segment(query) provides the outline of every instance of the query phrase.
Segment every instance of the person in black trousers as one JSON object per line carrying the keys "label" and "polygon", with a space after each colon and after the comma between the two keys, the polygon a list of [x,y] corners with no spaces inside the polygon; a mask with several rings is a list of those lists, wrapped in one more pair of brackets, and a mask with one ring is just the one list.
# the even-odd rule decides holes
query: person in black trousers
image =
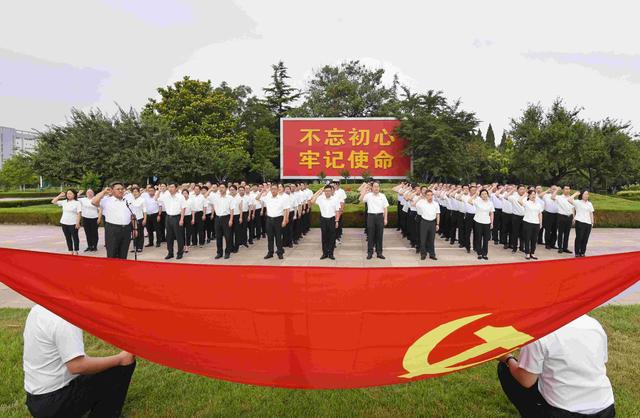
{"label": "person in black trousers", "polygon": [[147,218],[146,206],[144,198],[141,194],[139,187],[134,186],[131,191],[133,199],[129,200],[129,207],[133,212],[135,216],[137,225],[136,230],[138,231],[137,235],[134,239],[134,248],[131,252],[137,251],[142,253],[144,244],[144,230],[148,217]]}
{"label": "person in black trousers", "polygon": [[[97,251],[99,237],[98,226],[101,223],[102,213],[101,209],[92,205],[91,201],[95,195],[94,191],[91,189],[87,189],[85,196],[87,197],[78,198],[78,200],[82,206],[81,210],[82,214],[82,225],[85,232],[87,247],[84,251],[88,251],[93,252]],[[78,191],[78,196],[82,195],[82,191]]]}
{"label": "person in black trousers", "polygon": [[517,201],[518,205],[523,209],[524,214],[522,223],[525,259],[537,260],[535,253],[539,229],[542,222],[542,211],[536,200],[537,194],[535,190],[532,189],[528,191],[527,196],[521,196]]}
{"label": "person in black trousers", "polygon": [[[216,254],[215,259],[219,259],[223,257],[223,250],[225,259],[229,259],[233,249],[231,232],[233,225],[233,205],[232,198],[227,192],[225,184],[220,184],[217,188],[217,193],[213,186],[208,192],[207,198],[212,207],[212,216],[214,220],[216,243]],[[223,247],[223,239],[224,241],[224,250]]]}
{"label": "person in black trousers", "polygon": [[[78,230],[80,227],[80,223],[82,212],[82,205],[77,199],[77,191],[70,189],[65,192],[62,192],[51,201],[52,204],[62,207],[62,214],[60,222],[70,255],[78,255],[79,251],[79,241]],[[61,202],[58,200],[65,197],[67,201]]]}
{"label": "person in black trousers", "polygon": [[266,210],[266,230],[268,242],[268,252],[263,259],[269,259],[273,257],[274,253],[274,242],[276,253],[279,259],[283,259],[284,250],[282,240],[282,228],[286,227],[288,221],[289,203],[287,199],[278,193],[278,186],[272,183],[270,193],[265,190],[255,198],[261,200]]}
{"label": "person in black trousers", "polygon": [[204,207],[206,204],[206,200],[203,193],[204,193],[199,185],[195,185],[194,188],[193,204],[194,210],[192,214],[192,221],[193,225],[192,232],[192,245],[195,246],[203,247],[205,243],[204,218],[206,219],[204,215]]}
{"label": "person in black trousers", "polygon": [[490,194],[496,186],[495,185],[489,190],[482,188],[477,194],[475,189],[467,202],[475,207],[474,222],[474,230],[475,250],[479,259],[488,260],[488,244],[491,238],[491,230],[493,226],[495,209],[491,199]]}
{"label": "person in black trousers", "polygon": [[570,200],[571,200],[579,194],[575,193],[572,197],[570,194],[570,186],[566,185],[563,188],[563,193],[555,199],[558,206],[558,253],[571,253],[568,249],[569,236],[573,220],[574,208]]}
{"label": "person in black trousers", "polygon": [[166,213],[166,232],[167,254],[164,260],[174,258],[174,241],[177,241],[177,252],[176,259],[182,259],[184,250],[184,220],[186,205],[184,198],[178,191],[178,183],[170,183],[167,190],[164,194],[158,194],[158,201],[163,203],[164,209],[161,213]]}
{"label": "person in black trousers", "polygon": [[161,226],[158,219],[159,205],[155,199],[156,189],[151,184],[147,184],[145,192],[142,196],[145,200],[145,204],[147,212],[147,216],[146,227],[148,239],[148,243],[146,247],[160,246],[160,230]]}
{"label": "person in black trousers", "polygon": [[367,204],[367,259],[372,259],[374,249],[379,259],[385,259],[383,252],[383,238],[384,228],[387,224],[388,220],[388,202],[386,196],[380,192],[380,184],[374,181],[372,186],[368,185],[362,189],[359,199],[359,201]]}
{"label": "person in black trousers", "polygon": [[[161,244],[166,242],[166,210],[162,207],[162,203],[159,203],[160,209],[158,215],[157,221],[159,225],[159,239],[157,242]],[[160,194],[164,194],[167,190],[167,185],[164,183],[160,183],[158,186],[158,190]]]}
{"label": "person in black trousers", "polygon": [[137,236],[137,223],[135,217],[124,198],[124,185],[119,182],[113,182],[111,186],[104,189],[93,198],[91,202],[95,207],[101,207],[105,222],[105,241],[107,252],[107,257],[112,258],[127,259],[130,243],[133,235]]}
{"label": "person in black trousers", "polygon": [[427,253],[432,260],[437,260],[435,249],[435,236],[438,231],[440,220],[440,207],[438,203],[433,200],[433,191],[429,190],[425,187],[421,187],[421,196],[416,203],[416,208],[420,218],[419,227],[419,248],[421,256],[421,260],[426,260]]}
{"label": "person in black trousers", "polygon": [[524,214],[524,207],[517,202],[522,198],[526,198],[526,189],[524,185],[520,185],[516,188],[518,194],[514,194],[514,189],[508,194],[508,198],[511,203],[512,212],[511,219],[510,244],[513,253],[515,253],[519,250],[525,252],[523,237],[523,225],[522,225]]}
{"label": "person in black trousers", "polygon": [[551,188],[544,192],[542,197],[544,202],[543,220],[544,232],[544,241],[546,249],[557,249],[556,243],[557,241],[557,234],[558,208],[556,200],[558,190],[557,186],[552,185]]}
{"label": "person in black trousers", "polygon": [[574,219],[574,223],[576,235],[574,243],[574,251],[575,257],[584,257],[586,252],[587,245],[591,230],[594,223],[594,209],[592,204],[589,200],[589,191],[583,190],[575,201],[572,197],[571,201],[575,208],[576,215]]}
{"label": "person in black trousers", "polygon": [[491,193],[490,198],[494,207],[494,216],[492,230],[491,232],[492,236],[491,238],[496,246],[501,243],[501,239],[500,235],[502,228],[502,201],[498,195],[501,194],[503,186],[499,186],[494,183],[492,187],[497,191]]}
{"label": "person in black trousers", "polygon": [[238,190],[236,186],[232,184],[228,188],[228,193],[231,199],[231,206],[233,215],[231,215],[232,219],[232,223],[230,231],[231,243],[230,241],[231,253],[237,253],[239,249],[240,241],[241,226],[240,222],[241,212],[241,200],[238,194]]}
{"label": "person in black trousers", "polygon": [[317,204],[320,209],[320,223],[322,247],[322,255],[319,259],[324,259],[328,258],[334,261],[334,251],[337,237],[337,233],[336,229],[339,224],[339,219],[341,212],[341,202],[334,194],[334,189],[328,185],[320,189],[311,197],[311,204]]}
{"label": "person in black trousers", "polygon": [[248,195],[244,186],[238,186],[238,195],[240,200],[239,207],[240,211],[239,222],[239,240],[237,245],[241,245],[248,248],[248,236],[251,222],[250,217],[250,199]]}
{"label": "person in black trousers", "polygon": [[184,220],[183,224],[184,238],[184,253],[189,253],[189,248],[193,240],[195,222],[193,208],[194,210],[194,198],[191,197],[188,189],[182,189],[182,195],[185,201]]}

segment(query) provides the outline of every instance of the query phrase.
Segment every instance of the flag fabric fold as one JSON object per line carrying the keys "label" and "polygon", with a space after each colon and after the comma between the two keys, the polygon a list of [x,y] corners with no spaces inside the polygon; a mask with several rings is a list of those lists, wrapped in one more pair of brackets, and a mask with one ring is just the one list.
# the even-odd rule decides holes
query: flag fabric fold
{"label": "flag fabric fold", "polygon": [[0,282],[101,339],[141,357],[166,366],[219,379],[266,386],[315,389],[363,387],[403,383],[442,375],[486,362],[549,333],[616,296],[640,279],[640,252],[523,263],[435,267],[363,268],[205,265],[114,260],[0,248]]}

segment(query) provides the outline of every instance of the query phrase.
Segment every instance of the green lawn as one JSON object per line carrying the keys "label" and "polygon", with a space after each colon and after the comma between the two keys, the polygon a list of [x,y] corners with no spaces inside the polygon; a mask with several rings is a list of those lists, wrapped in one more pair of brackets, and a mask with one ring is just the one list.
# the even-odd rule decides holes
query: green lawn
{"label": "green lawn", "polygon": [[[125,408],[126,416],[141,417],[271,416],[348,416],[371,417],[404,416],[439,417],[516,417],[516,412],[502,393],[495,374],[496,363],[494,362],[439,378],[401,385],[354,390],[312,391],[277,389],[235,384],[188,374],[139,360]],[[640,305],[630,306],[611,306],[595,310],[591,314],[601,321],[609,337],[609,353],[608,374],[613,384],[616,398],[616,408],[620,417],[640,417],[640,392],[638,388],[640,375]],[[27,416],[22,387],[23,375],[21,362],[22,328],[28,311],[19,309],[0,309],[0,373],[3,383],[0,387],[0,416],[9,418]],[[91,336],[85,336],[87,353],[91,355],[113,354],[115,350]]]}

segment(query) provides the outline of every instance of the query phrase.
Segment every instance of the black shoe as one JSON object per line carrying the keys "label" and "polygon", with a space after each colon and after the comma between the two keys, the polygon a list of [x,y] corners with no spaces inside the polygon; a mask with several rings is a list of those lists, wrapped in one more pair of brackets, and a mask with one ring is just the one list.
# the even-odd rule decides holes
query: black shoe
{"label": "black shoe", "polygon": [[552,249],[557,249],[559,248],[554,245],[553,245],[549,247]]}
{"label": "black shoe", "polygon": [[464,248],[464,245],[460,244],[457,246],[460,248]]}
{"label": "black shoe", "polygon": [[505,250],[509,248],[508,245],[503,245],[503,249],[505,249]]}
{"label": "black shoe", "polygon": [[329,255],[328,258],[332,260],[335,260],[335,257],[333,255]]}
{"label": "black shoe", "polygon": [[327,255],[323,255],[319,258],[322,260],[327,258],[328,256]]}
{"label": "black shoe", "polygon": [[525,260],[530,260],[530,259],[529,255],[526,255],[525,258]]}
{"label": "black shoe", "polygon": [[517,249],[513,249],[512,252],[512,253],[516,253],[517,251]]}
{"label": "black shoe", "polygon": [[86,252],[91,251],[91,249],[92,248],[88,247],[83,251]]}
{"label": "black shoe", "polygon": [[162,244],[158,243],[154,246],[159,247],[160,247],[160,245]]}
{"label": "black shoe", "polygon": [[183,258],[183,254],[178,254],[176,257],[176,259],[182,259]]}
{"label": "black shoe", "polygon": [[578,258],[582,256],[579,254],[575,254],[575,258]]}
{"label": "black shoe", "polygon": [[483,256],[481,257],[485,260],[488,260],[488,257],[487,256]]}
{"label": "black shoe", "polygon": [[173,254],[169,254],[167,255],[166,255],[164,259],[166,260],[170,259],[174,257]]}
{"label": "black shoe", "polygon": [[380,254],[379,255],[378,253],[377,258],[382,259],[386,259],[386,257],[384,255]]}
{"label": "black shoe", "polygon": [[424,260],[426,259],[426,255],[421,255],[421,258],[419,259]]}
{"label": "black shoe", "polygon": [[282,260],[283,259],[283,255],[282,254],[278,254],[278,259]]}
{"label": "black shoe", "polygon": [[230,258],[230,254],[225,254],[223,258],[225,259],[229,259]]}
{"label": "black shoe", "polygon": [[469,255],[471,251],[470,250],[470,249],[466,249],[466,251]]}
{"label": "black shoe", "polygon": [[420,251],[419,247],[418,249],[417,247],[415,250],[416,253],[419,253]]}
{"label": "black shoe", "polygon": [[432,260],[437,260],[437,257],[435,256],[430,256],[429,258]]}
{"label": "black shoe", "polygon": [[567,250],[564,250],[561,252],[565,253],[569,253],[570,255],[571,251]]}
{"label": "black shoe", "polygon": [[532,255],[530,255],[530,258],[534,260],[538,260],[538,258],[536,256]]}
{"label": "black shoe", "polygon": [[559,254],[563,253],[562,249],[558,249],[558,253],[561,253]]}
{"label": "black shoe", "polygon": [[248,241],[249,246],[250,245],[253,245],[253,241],[251,240],[252,241]]}
{"label": "black shoe", "polygon": [[137,252],[135,251],[137,250],[133,249],[128,252],[132,253]]}
{"label": "black shoe", "polygon": [[372,259],[372,254],[368,254],[366,258],[368,260]]}
{"label": "black shoe", "polygon": [[545,249],[549,250],[547,249],[551,249],[551,246],[546,245],[545,248]]}
{"label": "black shoe", "polygon": [[268,254],[264,256],[264,259],[268,259],[273,258],[273,254]]}
{"label": "black shoe", "polygon": [[152,247],[155,245],[153,243],[149,243],[144,246],[146,247]]}
{"label": "black shoe", "polygon": [[483,258],[480,254],[479,256],[478,254],[477,259],[479,259],[479,260]]}
{"label": "black shoe", "polygon": [[221,254],[217,254],[214,258],[214,259],[218,259],[222,258],[222,255]]}

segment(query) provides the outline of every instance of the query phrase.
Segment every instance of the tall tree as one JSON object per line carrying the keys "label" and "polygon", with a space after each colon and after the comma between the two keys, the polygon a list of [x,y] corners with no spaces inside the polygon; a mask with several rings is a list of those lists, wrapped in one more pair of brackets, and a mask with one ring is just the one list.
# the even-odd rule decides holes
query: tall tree
{"label": "tall tree", "polygon": [[507,136],[506,131],[503,130],[503,132],[501,138],[500,145],[499,143],[498,148],[500,148],[505,144],[507,140]]}
{"label": "tall tree", "polygon": [[17,153],[5,161],[0,172],[0,184],[9,187],[20,187],[38,184],[38,177],[33,167],[33,160],[29,155],[22,153]]}
{"label": "tall tree", "polygon": [[264,101],[267,107],[275,117],[277,123],[283,117],[287,116],[292,107],[293,103],[300,98],[301,92],[297,89],[291,86],[288,81],[290,77],[287,73],[287,68],[283,62],[279,60],[278,64],[272,65],[272,80],[268,87],[262,88],[265,94]]}
{"label": "tall tree", "polygon": [[489,124],[488,129],[486,135],[486,139],[485,141],[488,146],[492,148],[496,148],[495,137],[494,132],[491,124]]}
{"label": "tall tree", "polygon": [[278,171],[272,161],[278,156],[278,145],[274,134],[266,128],[263,127],[256,130],[253,144],[254,148],[251,160],[251,170],[259,175],[263,182],[266,181],[275,179],[278,175]]}

